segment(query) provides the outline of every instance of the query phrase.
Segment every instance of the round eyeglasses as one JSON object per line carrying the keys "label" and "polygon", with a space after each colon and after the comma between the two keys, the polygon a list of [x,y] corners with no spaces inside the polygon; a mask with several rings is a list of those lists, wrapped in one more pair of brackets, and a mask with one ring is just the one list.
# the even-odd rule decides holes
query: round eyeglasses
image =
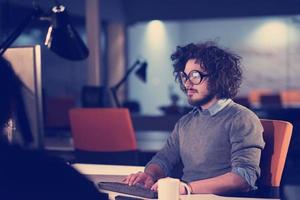
{"label": "round eyeglasses", "polygon": [[179,74],[179,80],[181,84],[185,84],[187,80],[194,85],[197,85],[201,83],[205,76],[206,77],[210,75],[206,74],[205,74],[197,70],[193,70],[191,71],[190,71],[188,75],[184,72],[182,70]]}

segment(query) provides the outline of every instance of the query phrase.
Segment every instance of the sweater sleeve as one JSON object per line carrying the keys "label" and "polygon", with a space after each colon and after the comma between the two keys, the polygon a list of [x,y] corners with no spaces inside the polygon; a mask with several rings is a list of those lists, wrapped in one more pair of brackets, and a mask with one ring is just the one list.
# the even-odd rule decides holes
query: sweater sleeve
{"label": "sweater sleeve", "polygon": [[261,152],[264,147],[263,134],[263,128],[258,118],[255,114],[250,111],[241,112],[234,116],[232,122],[230,134],[231,152],[231,160],[232,172],[237,174],[244,178],[251,187],[253,189],[255,189],[255,181],[259,178],[260,174],[260,167],[259,167]]}
{"label": "sweater sleeve", "polygon": [[147,163],[146,168],[151,164],[156,164],[160,166],[160,167],[164,172],[165,176],[170,176],[171,171],[176,164],[180,161],[179,144],[179,123],[177,123],[174,129],[168,138],[166,143],[162,149]]}

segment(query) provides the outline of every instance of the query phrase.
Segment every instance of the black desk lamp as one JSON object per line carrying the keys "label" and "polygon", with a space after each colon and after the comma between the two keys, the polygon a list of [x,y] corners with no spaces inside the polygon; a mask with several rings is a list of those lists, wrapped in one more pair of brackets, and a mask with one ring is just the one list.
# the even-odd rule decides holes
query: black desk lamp
{"label": "black desk lamp", "polygon": [[146,73],[147,65],[148,65],[146,61],[142,62],[139,60],[137,60],[126,72],[124,76],[115,86],[111,87],[111,89],[113,96],[115,102],[117,107],[121,107],[120,103],[117,96],[117,92],[120,87],[127,79],[133,70],[138,66],[140,66],[138,70],[135,73],[139,79],[140,78],[143,82],[146,82]]}
{"label": "black desk lamp", "polygon": [[50,22],[50,27],[49,27],[45,43],[47,47],[58,55],[64,58],[71,60],[81,60],[87,58],[89,53],[87,48],[70,22],[66,9],[66,7],[60,4],[58,4],[52,8],[50,16],[46,16],[42,10],[38,6],[34,6],[33,10],[15,30],[0,46],[0,56],[2,56],[7,49],[18,37],[21,34],[31,21],[36,20],[46,20]]}

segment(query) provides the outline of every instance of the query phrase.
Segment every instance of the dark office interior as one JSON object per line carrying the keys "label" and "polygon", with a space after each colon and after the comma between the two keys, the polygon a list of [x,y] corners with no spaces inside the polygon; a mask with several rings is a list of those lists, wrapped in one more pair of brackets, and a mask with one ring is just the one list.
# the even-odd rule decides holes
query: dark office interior
{"label": "dark office interior", "polygon": [[[199,41],[212,40],[241,55],[243,64],[243,83],[234,101],[247,107],[253,111],[262,119],[284,120],[292,123],[293,127],[292,137],[289,146],[280,186],[281,197],[285,199],[298,199],[300,187],[300,81],[299,77],[300,47],[300,2],[295,0],[276,1],[266,0],[239,1],[235,0],[222,1],[217,0],[75,0],[45,1],[41,0],[0,0],[0,45],[19,28],[19,35],[6,47],[9,58],[11,48],[28,48],[34,51],[34,56],[23,54],[21,59],[15,59],[12,64],[25,66],[17,66],[17,75],[31,73],[21,68],[34,65],[33,75],[25,75],[23,80],[26,88],[32,85],[33,97],[26,106],[33,113],[29,120],[34,121],[32,125],[34,142],[30,148],[44,149],[49,155],[58,157],[69,163],[83,162],[85,163],[135,165],[144,166],[163,145],[178,119],[192,109],[185,100],[185,96],[172,76],[170,56],[177,46]],[[134,152],[128,151],[121,154],[93,153],[75,150],[70,121],[70,110],[76,108],[117,108],[115,107],[127,108],[130,113],[138,150]],[[56,23],[48,19],[54,14],[51,10],[58,2],[66,7],[71,25],[88,49],[88,56],[84,50],[79,59],[69,59],[56,53],[44,45],[49,25]],[[42,14],[32,15],[33,10],[38,6],[42,10]],[[65,52],[60,52],[68,57],[73,56]],[[36,56],[40,56],[40,63],[36,61]],[[181,173],[175,169],[176,175]],[[21,139],[16,137],[16,143]]]}

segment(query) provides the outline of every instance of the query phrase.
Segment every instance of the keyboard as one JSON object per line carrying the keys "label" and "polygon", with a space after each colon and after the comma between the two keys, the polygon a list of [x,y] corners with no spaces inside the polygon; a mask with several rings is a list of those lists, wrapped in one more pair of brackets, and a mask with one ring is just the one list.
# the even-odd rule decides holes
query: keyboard
{"label": "keyboard", "polygon": [[150,190],[152,189],[147,188],[142,185],[138,184],[131,186],[130,186],[127,184],[116,182],[99,182],[98,185],[99,188],[105,190],[113,191],[115,192],[127,194],[131,195],[136,196],[147,198],[154,199],[158,198],[157,192]]}
{"label": "keyboard", "polygon": [[116,195],[118,196],[115,196],[115,200],[144,200],[144,199],[133,197],[120,195]]}

